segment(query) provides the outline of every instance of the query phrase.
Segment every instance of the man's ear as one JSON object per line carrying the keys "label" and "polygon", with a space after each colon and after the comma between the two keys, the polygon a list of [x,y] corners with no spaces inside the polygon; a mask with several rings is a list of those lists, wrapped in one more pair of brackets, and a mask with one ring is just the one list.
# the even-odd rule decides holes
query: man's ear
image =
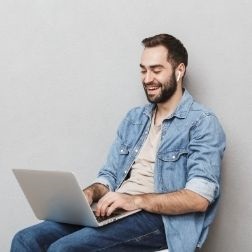
{"label": "man's ear", "polygon": [[184,63],[180,63],[177,67],[175,71],[177,83],[180,79],[181,78],[183,78],[185,73],[185,67]]}

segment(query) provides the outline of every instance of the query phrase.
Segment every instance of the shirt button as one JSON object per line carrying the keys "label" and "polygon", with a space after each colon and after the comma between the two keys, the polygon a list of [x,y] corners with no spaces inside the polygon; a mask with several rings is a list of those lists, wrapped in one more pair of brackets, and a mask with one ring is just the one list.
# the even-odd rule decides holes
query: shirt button
{"label": "shirt button", "polygon": [[138,151],[138,149],[135,149],[136,154]]}
{"label": "shirt button", "polygon": [[120,152],[123,153],[123,149],[121,149]]}
{"label": "shirt button", "polygon": [[127,170],[126,171],[125,169],[124,174],[127,174]]}
{"label": "shirt button", "polygon": [[174,159],[177,157],[174,155],[171,157]]}

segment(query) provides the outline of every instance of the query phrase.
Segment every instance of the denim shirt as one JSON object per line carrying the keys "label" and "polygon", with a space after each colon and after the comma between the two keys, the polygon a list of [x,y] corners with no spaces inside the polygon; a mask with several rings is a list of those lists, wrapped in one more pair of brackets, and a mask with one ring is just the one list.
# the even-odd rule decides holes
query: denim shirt
{"label": "denim shirt", "polygon": [[[198,212],[180,215],[162,215],[169,252],[194,252],[196,247],[201,247],[207,236],[209,226],[212,222],[216,213],[216,209],[220,193],[220,175],[221,161],[225,147],[225,135],[221,126],[217,118],[210,110],[195,102],[187,90],[184,90],[183,96],[174,113],[165,119],[162,124],[162,128],[161,137],[156,156],[156,161],[154,171],[154,188],[156,193],[174,192],[184,188],[191,190],[201,195],[209,200],[210,204],[206,212],[200,213]],[[100,171],[95,181],[104,184],[109,187],[111,191],[115,191],[127,177],[132,165],[148,134],[150,127],[152,114],[155,107],[152,103],[142,107],[138,107],[130,110],[118,128],[117,135],[108,155],[106,162]]]}

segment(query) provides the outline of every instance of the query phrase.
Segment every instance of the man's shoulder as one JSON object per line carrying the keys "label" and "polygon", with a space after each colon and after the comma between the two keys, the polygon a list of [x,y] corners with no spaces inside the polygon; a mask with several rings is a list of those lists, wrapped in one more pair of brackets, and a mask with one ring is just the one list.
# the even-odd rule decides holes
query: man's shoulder
{"label": "man's shoulder", "polygon": [[195,100],[193,96],[191,95],[187,89],[185,89],[183,95],[183,96],[176,110],[175,111],[175,115],[181,118],[192,118],[192,117],[196,119],[197,118],[206,115],[212,115],[214,114],[212,110],[211,109]]}
{"label": "man's shoulder", "polygon": [[209,114],[210,116],[210,114],[214,115],[214,114],[213,110],[205,105],[194,100],[191,107],[191,111],[199,112],[205,114]]}
{"label": "man's shoulder", "polygon": [[222,130],[222,127],[218,117],[212,109],[208,107],[207,106],[195,101],[193,101],[188,117],[187,117],[194,129],[198,128],[199,126],[205,130],[207,126],[208,130],[212,129],[216,131],[218,129]]}

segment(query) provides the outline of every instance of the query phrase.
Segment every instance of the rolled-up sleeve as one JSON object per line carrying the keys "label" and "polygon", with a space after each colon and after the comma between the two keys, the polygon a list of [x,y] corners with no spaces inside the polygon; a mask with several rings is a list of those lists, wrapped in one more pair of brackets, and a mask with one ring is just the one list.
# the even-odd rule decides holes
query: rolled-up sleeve
{"label": "rolled-up sleeve", "polygon": [[225,148],[225,136],[224,132],[215,115],[210,113],[202,116],[195,124],[193,129],[191,133],[191,140],[188,147],[189,153],[187,163],[187,169],[188,173],[187,182],[184,188],[193,191],[204,197],[211,203],[217,198],[219,197],[220,189],[221,162]]}
{"label": "rolled-up sleeve", "polygon": [[93,183],[97,183],[102,184],[105,186],[111,191],[113,190],[113,188],[111,184],[109,182],[105,177],[100,177],[96,178],[93,182]]}
{"label": "rolled-up sleeve", "polygon": [[219,189],[219,188],[216,183],[210,182],[204,179],[200,178],[194,178],[192,179],[186,183],[185,189],[187,189],[189,190],[197,193],[208,200],[211,204],[213,202]]}

